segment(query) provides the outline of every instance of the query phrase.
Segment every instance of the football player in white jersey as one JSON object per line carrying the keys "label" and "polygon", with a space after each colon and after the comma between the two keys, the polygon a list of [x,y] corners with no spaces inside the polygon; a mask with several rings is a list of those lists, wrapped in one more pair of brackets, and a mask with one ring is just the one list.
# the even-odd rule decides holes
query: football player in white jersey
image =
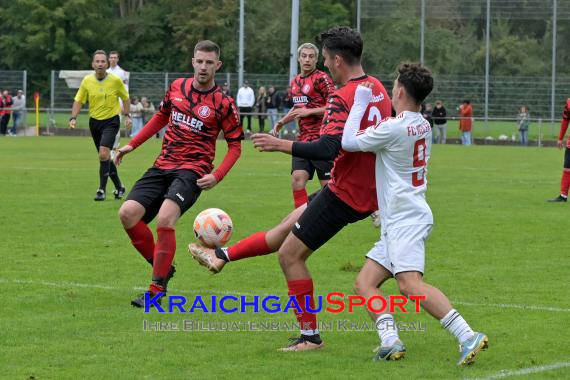
{"label": "football player in white jersey", "polygon": [[[125,86],[127,93],[129,92],[128,81],[129,77],[127,72],[118,65],[119,59],[119,53],[116,51],[111,51],[109,54],[109,66],[107,72],[115,75],[119,77],[122,81]],[[120,144],[120,129],[116,135],[111,154],[111,159],[114,160],[115,151],[119,148]],[[122,109],[123,109],[123,105],[121,100],[119,100]],[[119,199],[122,198],[123,194],[119,194]],[[117,196],[116,192],[114,196]]]}
{"label": "football player in white jersey", "polygon": [[[439,290],[423,281],[425,254],[425,242],[431,231],[433,223],[432,212],[425,199],[427,184],[426,171],[431,149],[432,134],[430,126],[420,113],[420,104],[433,89],[433,78],[430,71],[419,64],[403,64],[398,67],[398,77],[395,81],[392,93],[392,103],[396,111],[397,117],[384,119],[376,125],[359,132],[360,122],[368,105],[373,99],[370,83],[361,84],[356,91],[355,100],[343,132],[342,149],[351,152],[372,152],[376,154],[376,166],[375,171],[378,201],[382,222],[381,238],[367,255],[366,261],[355,283],[355,291],[367,299],[376,296],[384,296],[379,287],[391,277],[395,277],[401,293],[407,297],[411,295],[427,296],[420,303],[426,311],[441,322],[442,326],[459,340],[461,357],[457,365],[462,366],[473,363],[477,354],[488,346],[488,339],[485,334],[473,331],[461,315],[454,309],[446,296]],[[381,344],[375,356],[375,360],[397,360],[404,357],[406,350],[398,335],[398,331],[392,315],[388,313],[377,314],[370,312],[379,333]],[[382,310],[382,300],[376,299],[372,302],[373,309]]]}

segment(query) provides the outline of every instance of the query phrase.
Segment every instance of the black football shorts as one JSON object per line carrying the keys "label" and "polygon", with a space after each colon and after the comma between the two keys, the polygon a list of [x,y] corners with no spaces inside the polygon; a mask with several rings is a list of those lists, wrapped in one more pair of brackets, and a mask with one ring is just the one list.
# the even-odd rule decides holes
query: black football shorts
{"label": "black football shorts", "polygon": [[134,200],[144,206],[146,212],[142,220],[147,224],[155,218],[159,211],[164,199],[169,199],[177,203],[181,210],[181,216],[195,203],[200,195],[202,190],[195,182],[201,177],[192,170],[184,169],[161,169],[153,167],[146,171],[144,175],[137,181],[128,195],[127,200]]}

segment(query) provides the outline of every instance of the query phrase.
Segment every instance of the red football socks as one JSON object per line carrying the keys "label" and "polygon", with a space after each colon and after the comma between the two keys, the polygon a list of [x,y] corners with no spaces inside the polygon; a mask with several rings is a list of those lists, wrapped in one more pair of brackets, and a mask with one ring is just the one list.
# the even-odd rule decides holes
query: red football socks
{"label": "red football socks", "polygon": [[317,327],[316,314],[312,313],[306,311],[306,300],[305,296],[309,296],[309,305],[314,311],[315,307],[313,289],[313,282],[311,278],[307,278],[307,279],[288,281],[288,292],[289,296],[295,296],[297,302],[302,310],[302,313],[296,313],[296,317],[299,323],[303,326],[302,330],[312,329],[316,331]]}
{"label": "red football socks", "polygon": [[568,192],[570,185],[570,169],[565,168],[563,171],[561,182],[561,195],[565,196],[566,197],[568,196]]}
{"label": "red football socks", "polygon": [[274,252],[268,245],[266,241],[266,236],[267,232],[257,232],[231,246],[227,250],[227,255],[230,261],[234,261],[250,257],[265,255]]}
{"label": "red football socks", "polygon": [[176,244],[175,229],[171,228],[163,228],[157,228],[157,234],[158,234],[154,257],[153,272],[153,282],[165,282],[166,280],[172,264],[176,249]]}
{"label": "red football socks", "polygon": [[155,246],[153,234],[147,225],[141,219],[136,225],[129,229],[125,229],[127,233],[130,238],[132,244],[137,250],[148,262],[152,264],[153,259],[154,255]]}
{"label": "red football socks", "polygon": [[308,202],[308,197],[307,193],[305,189],[300,189],[302,190],[295,190],[293,191],[294,205],[295,209],[299,207]]}

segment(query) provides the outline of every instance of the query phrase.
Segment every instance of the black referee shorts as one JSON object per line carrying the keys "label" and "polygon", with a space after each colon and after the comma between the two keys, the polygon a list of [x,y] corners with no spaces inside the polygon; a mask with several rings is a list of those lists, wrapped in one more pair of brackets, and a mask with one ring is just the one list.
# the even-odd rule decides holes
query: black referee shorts
{"label": "black referee shorts", "polygon": [[316,171],[319,180],[330,180],[331,176],[331,172],[333,165],[333,161],[319,160],[311,160],[303,158],[292,156],[292,168],[291,173],[296,170],[301,170],[306,171],[309,175],[309,179],[312,180]]}
{"label": "black referee shorts", "polygon": [[196,202],[202,190],[195,182],[201,177],[192,170],[184,169],[174,169],[168,170],[152,167],[146,171],[144,175],[137,181],[127,197],[127,200],[133,200],[143,205],[146,211],[143,220],[147,224],[155,218],[159,211],[164,199],[169,199],[177,203],[181,210],[181,216]]}
{"label": "black referee shorts", "polygon": [[355,210],[336,196],[326,185],[308,204],[307,208],[303,213],[293,228],[292,233],[314,252],[334,236],[348,224],[353,223],[366,218],[371,214],[370,212],[362,213]]}
{"label": "black referee shorts", "polygon": [[120,119],[118,115],[111,118],[103,120],[99,120],[92,118],[89,119],[89,126],[92,137],[98,151],[101,145],[102,146],[112,149],[114,144],[115,138],[120,128]]}

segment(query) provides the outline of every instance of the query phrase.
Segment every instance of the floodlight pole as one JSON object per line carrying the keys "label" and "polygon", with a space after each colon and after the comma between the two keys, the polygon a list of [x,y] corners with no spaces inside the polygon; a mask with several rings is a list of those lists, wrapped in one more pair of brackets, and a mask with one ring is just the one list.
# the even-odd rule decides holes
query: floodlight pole
{"label": "floodlight pole", "polygon": [[421,10],[420,31],[420,61],[421,65],[424,65],[424,61],[425,39],[425,16],[426,4],[426,0],[421,0]]}
{"label": "floodlight pole", "polygon": [[551,89],[551,115],[550,119],[551,127],[552,128],[554,122],[555,110],[555,101],[556,79],[556,55],[557,51],[556,47],[557,31],[557,0],[553,0],[553,19],[552,26],[553,24],[552,37],[552,66]]}
{"label": "floodlight pole", "polygon": [[239,21],[239,47],[238,70],[238,88],[242,87],[244,80],[244,16],[245,0],[240,0]]}
{"label": "floodlight pole", "polygon": [[290,65],[289,82],[297,75],[297,55],[298,41],[299,19],[299,0],[292,0],[291,26],[290,51]]}
{"label": "floodlight pole", "polygon": [[487,0],[486,30],[486,44],[485,67],[485,94],[484,117],[485,129],[488,130],[488,123],[489,89],[489,82],[490,60],[490,4],[491,0]]}

